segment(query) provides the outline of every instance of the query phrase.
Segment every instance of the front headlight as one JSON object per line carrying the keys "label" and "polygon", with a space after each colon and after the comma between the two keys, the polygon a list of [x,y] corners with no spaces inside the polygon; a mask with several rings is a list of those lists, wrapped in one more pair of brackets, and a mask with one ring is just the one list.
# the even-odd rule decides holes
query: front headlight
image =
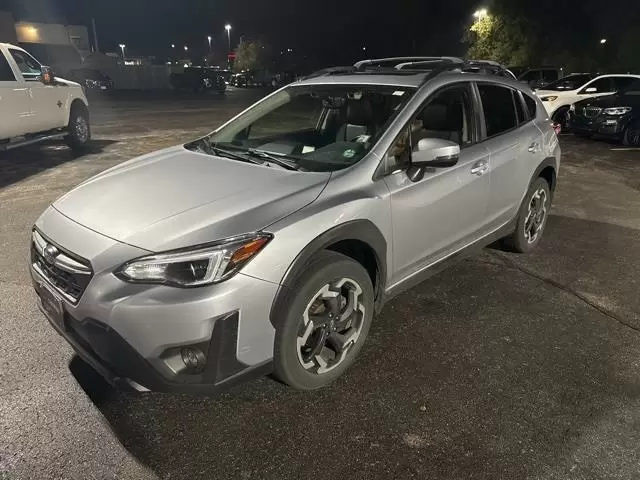
{"label": "front headlight", "polygon": [[611,108],[605,108],[603,112],[607,115],[624,115],[632,111],[632,107],[613,107]]}
{"label": "front headlight", "polygon": [[259,233],[229,239],[221,242],[137,258],[123,265],[115,272],[117,276],[126,281],[136,283],[164,284],[179,287],[196,287],[224,281],[236,273],[258,253],[273,238],[269,234]]}
{"label": "front headlight", "polygon": [[550,101],[554,101],[559,97],[557,96],[544,96],[540,98],[542,102]]}

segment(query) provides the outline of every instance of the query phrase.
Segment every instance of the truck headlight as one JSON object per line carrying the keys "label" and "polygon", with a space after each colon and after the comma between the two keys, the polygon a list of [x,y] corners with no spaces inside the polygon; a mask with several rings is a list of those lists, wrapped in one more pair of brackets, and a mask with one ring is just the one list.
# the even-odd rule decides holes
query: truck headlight
{"label": "truck headlight", "polygon": [[554,101],[559,97],[557,96],[542,96],[544,97],[540,97],[541,101],[545,102],[549,101],[550,102]]}
{"label": "truck headlight", "polygon": [[607,115],[624,115],[632,111],[632,107],[613,107],[611,108],[605,108],[603,112]]}
{"label": "truck headlight", "polygon": [[219,242],[137,258],[121,266],[115,273],[120,278],[128,282],[151,284],[164,284],[183,288],[203,286],[223,281],[234,275],[256,255],[272,238],[271,234],[258,233],[232,238]]}

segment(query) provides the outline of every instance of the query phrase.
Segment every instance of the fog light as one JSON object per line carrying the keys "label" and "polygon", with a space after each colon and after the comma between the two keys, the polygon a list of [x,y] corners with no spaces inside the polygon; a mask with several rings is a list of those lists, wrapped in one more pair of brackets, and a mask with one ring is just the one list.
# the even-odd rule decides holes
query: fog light
{"label": "fog light", "polygon": [[185,347],[180,350],[182,360],[184,364],[189,370],[194,371],[198,371],[203,369],[205,365],[206,359],[204,353],[200,349],[192,347]]}

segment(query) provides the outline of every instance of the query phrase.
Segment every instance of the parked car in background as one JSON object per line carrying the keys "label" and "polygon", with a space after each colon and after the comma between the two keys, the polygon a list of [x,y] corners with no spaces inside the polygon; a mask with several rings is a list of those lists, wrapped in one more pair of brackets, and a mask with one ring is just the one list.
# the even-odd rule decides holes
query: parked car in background
{"label": "parked car in background", "polygon": [[629,86],[613,95],[602,96],[597,98],[591,98],[579,101],[573,104],[570,117],[571,127],[576,134],[583,135],[598,135],[621,140],[626,145],[640,147],[640,80],[636,80]]}
{"label": "parked car in background", "polygon": [[232,85],[236,87],[248,87],[248,80],[247,75],[242,73],[238,73],[238,74],[233,75],[231,82]]}
{"label": "parked car in background", "polygon": [[226,90],[226,83],[223,75],[221,75],[217,69],[206,67],[185,67],[182,73],[170,73],[170,84],[176,91],[183,90],[190,90],[196,92],[214,91],[223,94]]}
{"label": "parked car in background", "polygon": [[[352,365],[363,346],[375,316],[391,298],[500,238],[516,252],[530,252],[540,244],[548,220],[560,162],[560,145],[541,103],[527,86],[504,76],[463,72],[465,61],[446,56],[426,68],[404,58],[365,60],[353,66],[323,70],[266,97],[203,138],[127,161],[86,181],[53,203],[36,221],[30,242],[30,271],[40,307],[54,330],[66,339],[81,356],[112,383],[139,391],[212,392],[252,377],[271,373],[297,389],[312,390],[332,383]],[[386,60],[392,68],[377,67]],[[392,67],[404,63],[403,71]]]}
{"label": "parked car in background", "polygon": [[540,68],[530,68],[518,75],[518,80],[529,85],[533,89],[544,87],[546,85],[563,77],[562,69],[553,67],[542,67]]}
{"label": "parked car in background", "polygon": [[542,89],[536,90],[537,96],[541,99],[546,110],[552,120],[559,125],[562,131],[568,131],[570,127],[570,106],[579,101],[605,95],[609,95],[627,87],[636,80],[640,79],[638,75],[623,74],[597,75],[586,73],[570,75],[548,85]]}
{"label": "parked car in background", "polygon": [[84,88],[86,93],[89,94],[99,92],[107,92],[114,89],[114,84],[110,77],[97,69],[85,68],[81,68],[79,69],[74,69],[69,72],[69,78],[78,83]]}
{"label": "parked car in background", "polygon": [[26,51],[15,45],[0,43],[0,151],[50,140],[65,140],[73,149],[82,149],[88,145],[91,136],[88,104],[84,91],[78,83],[55,77],[51,68],[42,65]]}

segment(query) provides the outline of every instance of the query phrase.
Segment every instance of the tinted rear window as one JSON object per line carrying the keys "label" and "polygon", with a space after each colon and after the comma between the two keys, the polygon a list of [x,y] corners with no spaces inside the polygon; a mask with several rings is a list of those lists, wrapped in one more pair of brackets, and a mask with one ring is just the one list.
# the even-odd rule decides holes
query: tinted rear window
{"label": "tinted rear window", "polygon": [[512,129],[517,126],[516,113],[512,96],[512,89],[496,85],[480,84],[478,88],[480,92],[483,107],[487,133],[488,138]]}
{"label": "tinted rear window", "polygon": [[523,95],[529,116],[530,120],[536,117],[537,111],[537,102],[533,98],[526,94],[523,94]]}

